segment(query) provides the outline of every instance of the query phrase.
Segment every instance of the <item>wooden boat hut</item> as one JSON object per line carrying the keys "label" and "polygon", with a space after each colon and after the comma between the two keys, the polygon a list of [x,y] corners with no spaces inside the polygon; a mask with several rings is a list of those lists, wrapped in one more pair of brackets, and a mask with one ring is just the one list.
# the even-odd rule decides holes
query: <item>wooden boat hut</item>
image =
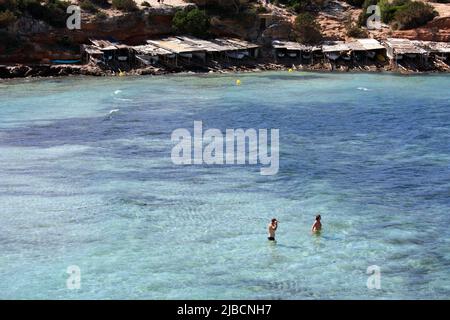
{"label": "wooden boat hut", "polygon": [[260,46],[244,40],[235,38],[225,38],[227,39],[223,39],[222,38],[223,42],[228,43],[232,46],[234,46],[235,50],[236,51],[244,54],[244,57],[257,58],[259,57]]}
{"label": "wooden boat hut", "polygon": [[259,52],[260,46],[243,40],[231,38],[217,38],[210,41],[214,44],[217,45],[227,58],[230,58],[240,60],[247,58],[256,58],[259,56]]}
{"label": "wooden boat hut", "polygon": [[386,54],[386,49],[378,40],[374,39],[366,38],[368,39],[357,39],[354,41],[349,43],[348,45],[350,48],[353,60],[353,61],[357,62],[366,63],[370,60],[384,62]]}
{"label": "wooden boat hut", "polygon": [[130,63],[131,59],[131,51],[129,46],[115,42],[112,42],[108,40],[90,39],[90,41],[94,47],[103,52],[105,61],[107,64],[111,62],[119,62],[126,63],[126,62]]}
{"label": "wooden boat hut", "polygon": [[209,41],[201,39],[196,38],[191,36],[177,36],[177,38],[189,44],[189,45],[198,47],[200,49],[205,51],[208,58],[212,59],[216,58],[225,57],[227,52],[230,50],[234,50],[234,48],[229,46],[223,46],[219,44]]}
{"label": "wooden boat hut", "polygon": [[242,59],[245,57],[252,57],[256,58],[258,55],[260,46],[243,40],[230,38],[216,39],[210,41],[196,38],[191,36],[177,36],[176,38],[187,44],[192,47],[196,47],[200,50],[204,50],[207,54],[211,56],[215,56],[219,55]]}
{"label": "wooden boat hut", "polygon": [[422,49],[427,51],[430,57],[435,60],[439,60],[444,62],[446,63],[450,63],[450,43],[448,42],[443,42],[423,41],[413,40],[412,43],[418,47]]}
{"label": "wooden boat hut", "polygon": [[202,48],[196,45],[193,45],[176,37],[171,37],[158,40],[147,40],[147,43],[175,54],[175,65],[178,66],[179,62],[186,64],[191,64],[195,60],[199,60],[204,63],[206,60],[206,51]]}
{"label": "wooden boat hut", "polygon": [[409,63],[418,64],[423,64],[427,57],[427,51],[414,44],[411,40],[407,39],[389,38],[383,42],[386,48],[386,52],[387,56],[393,64],[397,65],[399,61],[404,61]]}
{"label": "wooden boat hut", "polygon": [[322,45],[322,51],[325,57],[328,61],[336,61],[340,59],[342,59],[346,61],[350,61],[351,57],[350,53],[351,49],[348,44],[342,41],[336,41],[334,42],[326,42],[326,43]]}
{"label": "wooden boat hut", "polygon": [[96,47],[92,45],[88,45],[85,44],[81,45],[81,59],[82,63],[86,64],[91,63],[96,65],[104,63],[104,53]]}
{"label": "wooden boat hut", "polygon": [[241,60],[245,58],[246,57],[250,56],[250,53],[244,49],[242,49],[239,45],[239,47],[229,42],[225,39],[220,38],[216,38],[211,40],[212,44],[218,47],[219,48],[220,56],[224,58],[225,60],[234,59]]}
{"label": "wooden boat hut", "polygon": [[299,59],[303,62],[314,63],[314,59],[321,50],[319,46],[311,46],[302,44],[295,42],[276,40],[272,42],[273,54],[276,60],[287,58],[290,59]]}
{"label": "wooden boat hut", "polygon": [[132,67],[134,63],[134,56],[130,47],[126,45],[115,42],[112,42],[108,40],[90,39],[91,45],[81,45],[81,51],[82,61],[85,63],[92,63],[114,70],[124,70]]}
{"label": "wooden boat hut", "polygon": [[132,48],[135,53],[135,57],[138,62],[144,65],[154,65],[160,62],[167,64],[172,64],[175,58],[175,54],[169,51],[156,46],[151,44],[144,44],[146,45],[133,46]]}

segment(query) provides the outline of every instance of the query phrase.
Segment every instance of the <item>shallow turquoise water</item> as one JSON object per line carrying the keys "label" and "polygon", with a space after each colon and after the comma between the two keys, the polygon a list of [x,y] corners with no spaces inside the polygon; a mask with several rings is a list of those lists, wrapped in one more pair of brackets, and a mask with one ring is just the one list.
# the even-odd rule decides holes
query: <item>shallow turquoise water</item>
{"label": "shallow turquoise water", "polygon": [[[32,81],[0,82],[0,298],[109,299],[241,299],[245,298],[292,299],[450,299],[450,76],[408,76],[375,74],[260,73],[243,75],[176,76],[131,78],[75,78]],[[258,166],[177,166],[171,163],[171,132],[177,128],[193,129],[193,120],[202,120],[205,128],[280,128],[280,172],[274,176],[260,176]],[[81,289],[72,291],[66,287],[67,269],[72,264],[81,268]],[[381,290],[368,290],[366,268],[377,264],[381,269]],[[274,215],[281,221],[275,246],[266,241],[266,225]],[[311,236],[309,229],[317,212],[322,213],[324,230],[320,237]],[[236,78],[242,79],[242,86],[234,86]],[[109,118],[109,111],[121,109]]]}

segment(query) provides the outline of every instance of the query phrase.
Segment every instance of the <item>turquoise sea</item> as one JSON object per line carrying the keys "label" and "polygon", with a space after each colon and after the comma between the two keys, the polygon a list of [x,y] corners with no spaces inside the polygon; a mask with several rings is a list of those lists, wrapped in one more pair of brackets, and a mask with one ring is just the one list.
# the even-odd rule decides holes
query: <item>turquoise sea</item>
{"label": "turquoise sea", "polygon": [[[150,77],[74,78],[2,81],[0,87],[0,299],[409,299],[450,299],[450,75],[403,76],[387,74],[361,74],[268,72],[236,75],[181,75]],[[193,131],[193,122],[199,120],[207,128],[276,128],[280,130],[280,170],[276,176],[261,176],[259,165],[207,165],[177,166],[171,162],[171,132],[179,127]],[[381,286],[380,290],[367,288],[367,268],[374,265],[381,269]],[[72,290],[67,287],[68,266],[80,267],[80,288]],[[276,244],[268,243],[266,228],[272,216],[280,220]],[[310,228],[318,211],[322,216],[324,230],[320,236],[311,236]]]}

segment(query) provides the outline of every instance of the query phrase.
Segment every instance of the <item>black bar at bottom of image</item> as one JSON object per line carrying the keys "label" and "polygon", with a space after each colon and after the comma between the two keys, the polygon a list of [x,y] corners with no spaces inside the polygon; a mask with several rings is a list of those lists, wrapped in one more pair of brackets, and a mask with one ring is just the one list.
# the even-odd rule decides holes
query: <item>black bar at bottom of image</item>
{"label": "black bar at bottom of image", "polygon": [[1,301],[0,306],[4,312],[9,308],[16,315],[25,312],[32,312],[34,316],[41,313],[47,316],[60,316],[69,313],[71,317],[78,316],[83,317],[87,316],[111,314],[120,318],[128,319],[134,315],[144,315],[139,318],[158,319],[250,319],[281,319],[286,315],[302,318],[316,315],[325,316],[344,316],[348,318],[359,318],[368,316],[383,317],[390,312],[389,308],[397,309],[403,316],[414,315],[421,311],[433,310],[433,313],[448,308],[450,304],[448,300],[444,301],[429,301],[422,300],[418,301],[370,300],[248,300],[191,300],[187,301],[169,300],[150,300],[92,301],[88,300],[82,301],[25,301],[20,301]]}

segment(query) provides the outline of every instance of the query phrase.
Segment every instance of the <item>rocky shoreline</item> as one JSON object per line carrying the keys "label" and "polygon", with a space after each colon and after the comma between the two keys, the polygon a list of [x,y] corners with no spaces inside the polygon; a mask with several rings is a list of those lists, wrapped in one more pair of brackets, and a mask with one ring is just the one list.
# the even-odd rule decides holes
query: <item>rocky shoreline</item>
{"label": "rocky shoreline", "polygon": [[119,73],[108,70],[103,70],[97,66],[89,65],[52,65],[48,64],[30,65],[24,65],[20,64],[10,66],[0,65],[0,79],[27,78],[37,78],[70,76],[72,75],[99,76],[156,75],[162,75],[176,73],[224,73],[247,72],[270,71],[285,71],[290,69],[302,71],[345,72],[394,72],[402,74],[433,73],[448,73],[449,70],[440,69],[418,70],[412,70],[402,67],[395,67],[389,64],[365,65],[319,63],[313,65],[291,64],[287,64],[271,61],[255,61],[250,63],[236,65],[206,66],[202,67],[194,66],[172,69],[161,67],[150,67],[135,69],[125,72]]}

